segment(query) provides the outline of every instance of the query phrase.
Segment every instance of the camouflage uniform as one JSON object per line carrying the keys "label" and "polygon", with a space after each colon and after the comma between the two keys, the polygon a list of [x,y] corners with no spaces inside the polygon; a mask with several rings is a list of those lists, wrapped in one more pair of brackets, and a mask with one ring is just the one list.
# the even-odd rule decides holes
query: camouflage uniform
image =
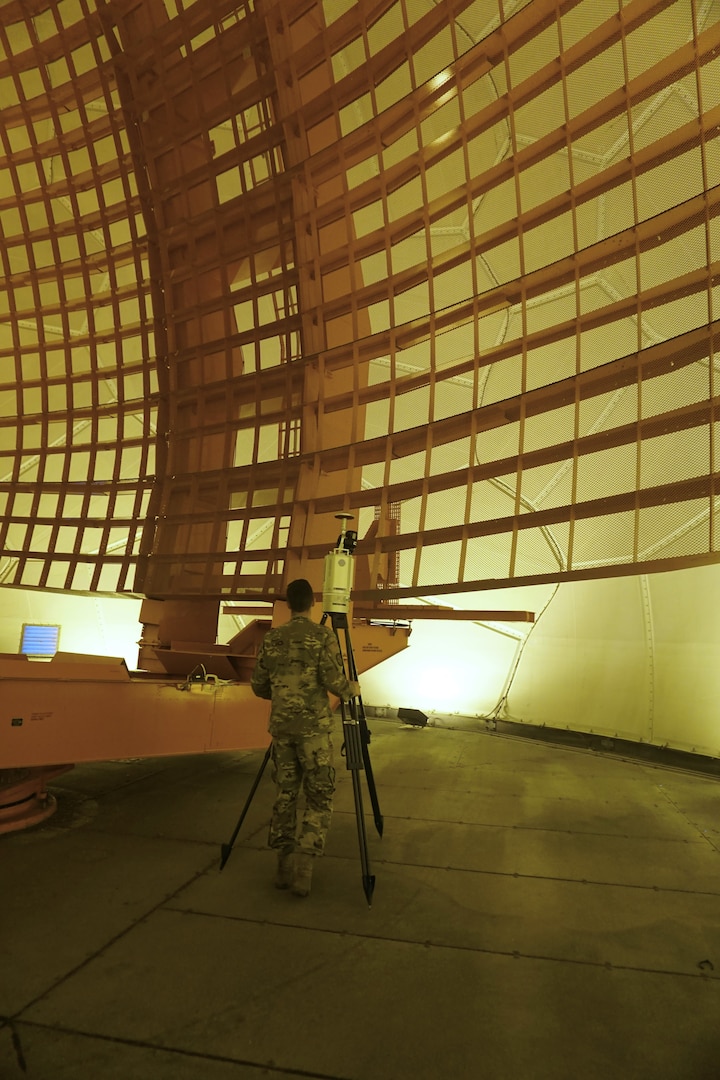
{"label": "camouflage uniform", "polygon": [[[277,791],[270,827],[269,846],[279,850],[295,849],[302,854],[321,855],[331,819],[335,774],[331,739],[332,717],[328,697],[328,690],[347,701],[352,695],[352,688],[344,673],[338,641],[332,628],[314,622],[305,615],[295,613],[289,622],[267,632],[260,649],[251,682],[255,695],[272,701],[269,728],[273,741],[271,760]],[[299,835],[296,839],[297,801],[301,788],[305,797],[305,807]]]}

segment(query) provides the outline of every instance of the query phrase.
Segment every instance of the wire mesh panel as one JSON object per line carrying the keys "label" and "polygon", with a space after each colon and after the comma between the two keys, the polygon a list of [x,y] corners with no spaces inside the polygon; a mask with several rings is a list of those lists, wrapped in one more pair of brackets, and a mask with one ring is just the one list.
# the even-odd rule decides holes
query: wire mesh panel
{"label": "wire mesh panel", "polygon": [[2,160],[0,164],[0,312],[0,581],[12,584],[81,591],[123,591],[133,587],[134,563],[154,481],[157,398],[156,346],[146,230],[127,131],[115,85],[114,66],[96,13],[81,5],[9,5],[0,10],[0,47],[4,56],[0,74]]}
{"label": "wire mesh panel", "polygon": [[5,583],[165,596],[276,595],[298,567],[318,585],[339,511],[357,515],[360,596],[388,599],[682,566],[717,559],[716,341],[720,276],[720,5],[714,0],[391,0],[280,2],[58,0],[0,7],[3,160],[0,167],[3,272],[0,381],[1,576]]}

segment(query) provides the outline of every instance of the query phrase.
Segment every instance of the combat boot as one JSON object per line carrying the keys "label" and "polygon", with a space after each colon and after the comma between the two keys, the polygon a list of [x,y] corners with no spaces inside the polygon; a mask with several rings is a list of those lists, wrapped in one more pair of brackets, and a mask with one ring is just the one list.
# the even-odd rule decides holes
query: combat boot
{"label": "combat boot", "polygon": [[295,856],[294,871],[291,888],[292,894],[301,897],[306,897],[310,894],[313,868],[313,855],[302,853]]}
{"label": "combat boot", "polygon": [[281,889],[287,889],[291,887],[293,883],[293,854],[292,849],[283,849],[278,854],[277,872],[274,883],[276,888]]}

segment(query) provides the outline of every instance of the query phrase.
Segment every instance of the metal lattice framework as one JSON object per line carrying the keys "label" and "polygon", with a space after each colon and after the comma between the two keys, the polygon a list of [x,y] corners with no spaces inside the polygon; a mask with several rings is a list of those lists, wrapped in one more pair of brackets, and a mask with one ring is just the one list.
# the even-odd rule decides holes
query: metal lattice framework
{"label": "metal lattice framework", "polygon": [[172,597],[274,596],[298,564],[316,581],[340,510],[356,514],[366,566],[356,595],[394,597],[448,594],[514,584],[670,568],[718,559],[717,347],[720,270],[720,4],[713,0],[244,0],[20,0],[0,5],[0,256],[0,582],[21,586]]}

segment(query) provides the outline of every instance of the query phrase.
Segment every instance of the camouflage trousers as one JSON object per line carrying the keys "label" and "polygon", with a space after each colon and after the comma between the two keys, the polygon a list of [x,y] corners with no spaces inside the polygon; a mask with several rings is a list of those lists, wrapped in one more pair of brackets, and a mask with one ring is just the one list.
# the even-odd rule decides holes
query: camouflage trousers
{"label": "camouflage trousers", "polygon": [[[323,853],[326,835],[331,822],[333,797],[335,786],[335,770],[333,766],[333,752],[330,731],[318,734],[292,737],[273,737],[271,757],[272,772],[276,787],[276,798],[273,806],[268,843],[272,849],[293,849],[303,853],[318,855]],[[302,790],[305,803],[299,833],[297,827],[298,798]]]}

